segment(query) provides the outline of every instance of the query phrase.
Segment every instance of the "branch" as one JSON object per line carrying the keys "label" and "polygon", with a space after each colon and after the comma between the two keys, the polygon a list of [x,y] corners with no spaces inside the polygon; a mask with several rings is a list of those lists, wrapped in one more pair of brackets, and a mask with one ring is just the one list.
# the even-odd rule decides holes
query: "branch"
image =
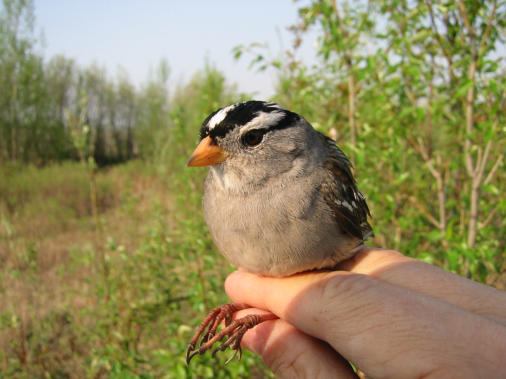
{"label": "branch", "polygon": [[[433,162],[430,158],[428,151],[421,137],[417,137],[418,144],[411,140],[410,140],[414,147],[420,154],[428,166],[429,170],[436,180],[439,210],[439,222],[420,205],[415,204],[416,201],[410,200],[440,231],[444,237],[446,230],[446,208],[445,210],[446,198],[444,188],[444,180],[443,173],[434,166]],[[442,167],[441,155],[437,152],[436,160],[437,166]]]}
{"label": "branch", "polygon": [[[481,170],[481,168],[485,161],[485,165],[487,163],[486,162],[483,158],[483,150],[481,146],[476,146],[477,151],[477,155],[475,163],[476,164],[475,169],[473,180],[473,182],[481,183],[481,178],[480,174],[484,174]],[[489,142],[487,145],[489,145],[490,141]]]}
{"label": "branch", "polygon": [[464,22],[465,26],[468,31],[470,38],[471,38],[470,45],[474,55],[476,54],[476,50],[474,45],[475,37],[476,37],[475,32],[469,20],[467,10],[462,0],[459,0],[459,10],[462,18]]}
{"label": "branch", "polygon": [[451,57],[448,52],[444,45],[437,27],[432,9],[432,2],[430,2],[426,0],[425,3],[428,9],[431,21],[432,27],[434,31],[436,39],[447,61],[449,70],[450,78],[451,80],[455,79],[452,67],[452,62]]}
{"label": "branch", "polygon": [[[481,181],[485,172],[486,167],[489,157],[492,145],[492,137],[487,143],[483,157],[481,163],[479,167],[477,165],[477,173]],[[502,152],[494,164],[491,170],[485,179],[484,184],[488,184],[491,180],[500,165],[502,160],[504,156],[504,152]],[[494,124],[493,122],[492,129],[494,133],[497,128],[499,123],[500,111],[498,111],[495,117]],[[499,109],[501,109],[503,105],[506,98],[504,95],[506,94],[506,91],[503,91],[502,97],[500,103]]]}
{"label": "branch", "polygon": [[423,205],[418,202],[417,199],[412,196],[409,196],[408,199],[428,220],[435,226],[439,229],[441,229],[441,224],[425,209]]}
{"label": "branch", "polygon": [[494,18],[497,6],[497,1],[494,1],[492,11],[488,20],[485,32],[482,37],[479,48],[478,53],[478,57],[476,58],[480,59],[483,53],[484,48],[487,40],[490,35],[491,30],[492,26],[492,22]]}
{"label": "branch", "polygon": [[418,143],[417,143],[411,140],[411,142],[416,151],[420,154],[427,165],[432,175],[437,179],[441,178],[441,173],[435,168],[433,163],[429,156],[427,149],[421,137],[416,138]]}
{"label": "branch", "polygon": [[494,216],[498,209],[497,205],[488,215],[486,219],[481,223],[479,225],[480,229],[483,228],[485,228],[492,220]]}
{"label": "branch", "polygon": [[481,153],[481,147],[478,152],[479,153],[478,158],[476,164],[477,164],[476,169],[476,182],[481,183],[489,157],[492,144],[492,140],[491,140],[487,142],[483,155]]}
{"label": "branch", "polygon": [[[474,84],[468,89],[465,101],[465,124],[466,122],[465,131],[466,133],[464,147],[465,162],[466,166],[469,176],[473,177],[476,173],[477,168],[474,167],[471,152],[472,143],[471,142],[470,136],[472,133],[474,124],[473,117],[474,91]],[[468,79],[474,82],[476,72],[476,62],[474,59],[470,64],[468,71]]]}
{"label": "branch", "polygon": [[[338,26],[338,29],[339,33],[342,37],[343,38],[348,37],[348,32],[343,29],[343,24],[341,21],[341,19],[338,7],[336,0],[332,0],[332,6],[335,13]],[[344,49],[343,53],[344,61],[349,72],[349,75],[351,75],[352,67],[352,63],[351,54],[349,50],[350,49]],[[329,20],[330,22],[333,20]]]}
{"label": "branch", "polygon": [[484,181],[484,185],[488,185],[490,183],[501,164],[504,157],[504,153],[501,153],[500,155],[494,164],[491,170]]}

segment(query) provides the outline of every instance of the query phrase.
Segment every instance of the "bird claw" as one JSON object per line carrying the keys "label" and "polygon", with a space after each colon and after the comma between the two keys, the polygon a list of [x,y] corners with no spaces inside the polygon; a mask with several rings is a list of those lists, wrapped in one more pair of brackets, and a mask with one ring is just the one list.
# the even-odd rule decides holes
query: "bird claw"
{"label": "bird claw", "polygon": [[[218,351],[223,351],[229,347],[234,351],[233,355],[224,363],[227,364],[235,358],[239,352],[239,361],[242,356],[242,350],[240,345],[242,338],[246,331],[264,321],[278,318],[274,314],[252,315],[248,315],[242,318],[232,321],[232,317],[235,312],[239,310],[250,308],[247,304],[226,304],[211,311],[200,325],[196,333],[189,344],[186,353],[186,361],[188,365],[192,358],[197,355],[202,355],[216,343],[220,341],[227,336],[228,338],[223,344],[213,349],[212,354],[213,358]],[[216,333],[218,327],[224,320],[225,326],[220,332]],[[199,348],[195,348],[200,339]]]}
{"label": "bird claw", "polygon": [[229,357],[225,363],[226,366],[229,362],[230,362],[236,357],[237,353],[239,353],[239,357],[238,360],[240,361],[242,358],[242,350],[240,346],[239,348],[234,350],[234,352],[230,358]]}

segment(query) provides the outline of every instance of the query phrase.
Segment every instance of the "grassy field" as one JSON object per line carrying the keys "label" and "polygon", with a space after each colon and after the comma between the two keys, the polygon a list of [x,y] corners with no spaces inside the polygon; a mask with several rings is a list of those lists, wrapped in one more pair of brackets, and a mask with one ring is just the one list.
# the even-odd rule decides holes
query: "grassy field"
{"label": "grassy field", "polygon": [[[190,368],[185,365],[185,348],[194,330],[208,310],[227,301],[222,285],[226,275],[233,269],[215,249],[202,218],[201,195],[205,170],[184,168],[185,150],[178,159],[166,160],[172,164],[157,165],[136,161],[96,171],[80,163],[68,163],[37,168],[33,166],[3,165],[0,171],[0,377],[93,378],[161,378],[267,377],[271,375],[258,358],[246,352],[241,362],[224,363],[229,354],[220,354],[216,360],[209,355],[195,358]],[[490,272],[486,283],[505,289],[506,276]],[[379,232],[372,244],[381,246],[385,236]]]}
{"label": "grassy field", "polygon": [[266,373],[259,359],[246,353],[242,361],[222,366],[228,354],[222,354],[216,361],[210,357],[197,357],[189,369],[185,364],[184,351],[195,327],[206,311],[226,300],[222,286],[225,275],[233,269],[214,249],[201,217],[200,198],[203,171],[194,171],[177,182],[170,174],[170,169],[157,169],[138,160],[94,173],[79,163],[69,163],[41,168],[13,165],[1,167],[0,175],[0,377],[46,377],[50,378],[85,377],[265,377]]}
{"label": "grassy field", "polygon": [[[209,354],[195,359],[189,369],[185,362],[186,343],[207,311],[227,300],[222,283],[232,268],[216,251],[202,218],[201,196],[205,170],[185,168],[185,162],[197,144],[199,127],[210,113],[226,105],[252,98],[253,94],[243,93],[209,60],[187,80],[172,78],[165,58],[138,87],[125,75],[113,75],[95,64],[82,68],[73,57],[43,55],[34,23],[33,2],[21,0],[0,1],[0,123],[0,378],[19,378],[161,378],[269,377],[259,359],[246,352],[242,361],[223,366],[229,354],[220,354],[217,362]],[[273,70],[274,100],[307,119],[316,129],[333,136],[355,166],[357,181],[369,204],[375,236],[370,245],[394,249],[457,274],[502,289],[506,289],[506,173],[504,169],[506,81],[502,51],[506,8],[496,1],[466,2],[339,2],[324,0],[297,4],[298,20],[290,29],[292,40],[279,54],[263,43],[240,44],[231,50],[235,58],[249,60],[251,69]],[[306,64],[300,55],[301,43],[313,41],[315,31],[317,64]]]}

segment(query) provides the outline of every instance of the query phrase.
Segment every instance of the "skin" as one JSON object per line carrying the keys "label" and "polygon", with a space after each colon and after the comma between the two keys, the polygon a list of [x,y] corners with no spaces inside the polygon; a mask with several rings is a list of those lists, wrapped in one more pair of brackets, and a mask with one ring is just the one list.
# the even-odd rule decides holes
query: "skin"
{"label": "skin", "polygon": [[230,274],[224,287],[233,302],[250,304],[255,309],[238,312],[237,318],[251,313],[274,312],[280,319],[265,322],[246,333],[242,341],[244,347],[262,356],[265,363],[279,378],[346,378],[357,377],[348,362],[352,363],[370,378],[497,378],[506,376],[506,293],[458,276],[431,265],[404,256],[397,252],[363,247],[352,259],[343,263],[340,268],[346,271],[309,272],[282,278],[263,277],[240,270]]}

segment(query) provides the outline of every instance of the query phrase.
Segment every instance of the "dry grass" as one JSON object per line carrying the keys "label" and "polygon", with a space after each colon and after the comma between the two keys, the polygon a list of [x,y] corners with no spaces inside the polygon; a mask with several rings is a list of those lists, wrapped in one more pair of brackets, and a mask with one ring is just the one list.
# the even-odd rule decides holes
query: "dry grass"
{"label": "dry grass", "polygon": [[[86,376],[82,359],[94,345],[85,343],[71,326],[77,322],[91,322],[80,315],[80,311],[98,306],[93,280],[100,265],[94,261],[96,248],[106,241],[97,241],[96,225],[92,216],[89,197],[89,184],[86,170],[78,165],[66,165],[39,170],[32,168],[17,168],[20,172],[13,172],[13,167],[4,169],[3,176],[6,181],[0,187],[0,213],[2,220],[0,227],[0,351],[0,369],[13,375],[38,375],[48,369],[55,376]],[[171,203],[164,183],[152,174],[143,174],[139,163],[133,163],[129,167],[117,168],[97,174],[99,217],[103,238],[110,241],[121,241],[122,250],[132,251],[140,246],[152,217],[152,206],[155,201],[164,218],[169,214]],[[62,372],[55,371],[55,367],[60,367]]]}
{"label": "dry grass", "polygon": [[217,362],[209,356],[200,357],[199,362],[187,368],[184,352],[193,329],[210,308],[227,301],[222,286],[225,275],[232,269],[214,249],[201,216],[200,205],[201,178],[194,172],[188,173],[181,162],[177,176],[174,167],[155,168],[141,162],[130,162],[125,165],[99,171],[95,176],[98,217],[94,217],[90,193],[92,178],[86,168],[74,162],[40,169],[17,166],[0,167],[0,376],[20,378],[42,377],[61,378],[144,377],[213,378],[267,376],[260,360],[246,352],[241,362],[224,366],[226,354],[219,356]]}

